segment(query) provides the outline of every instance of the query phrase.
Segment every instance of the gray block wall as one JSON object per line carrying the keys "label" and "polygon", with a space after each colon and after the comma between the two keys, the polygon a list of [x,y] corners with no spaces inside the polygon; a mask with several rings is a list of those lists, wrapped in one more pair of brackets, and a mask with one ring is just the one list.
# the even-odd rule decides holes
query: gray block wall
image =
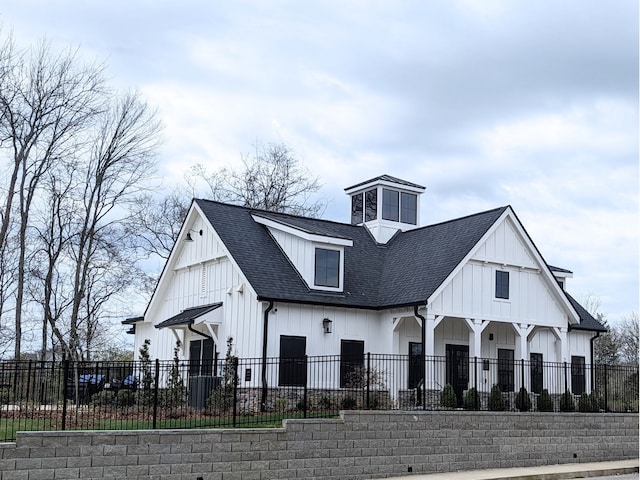
{"label": "gray block wall", "polygon": [[177,480],[260,480],[288,478],[334,480],[383,478],[411,473],[430,473],[477,469],[630,459],[638,458],[638,414],[585,414],[485,412],[411,412],[351,411],[343,413],[340,419],[289,420],[279,429],[124,431],[107,432],[87,431],[18,433],[16,444],[0,444],[0,480],[84,479]]}

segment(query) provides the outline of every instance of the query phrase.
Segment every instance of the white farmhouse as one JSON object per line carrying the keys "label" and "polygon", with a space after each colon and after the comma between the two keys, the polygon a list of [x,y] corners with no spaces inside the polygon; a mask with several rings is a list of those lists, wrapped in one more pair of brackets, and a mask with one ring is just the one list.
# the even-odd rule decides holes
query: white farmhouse
{"label": "white farmhouse", "polygon": [[[425,379],[424,359],[441,356],[448,381],[460,396],[477,372],[469,372],[469,358],[494,359],[509,367],[490,380],[508,390],[513,380],[513,364],[526,359],[529,391],[537,392],[551,385],[540,367],[543,362],[567,362],[577,373],[592,361],[592,340],[606,329],[566,292],[566,283],[573,273],[547,264],[510,205],[429,226],[419,226],[421,186],[386,175],[344,189],[351,198],[351,224],[342,223],[257,210],[205,200],[194,200],[144,316],[124,321],[134,327],[136,352],[148,338],[152,357],[170,360],[177,338],[183,344],[182,357],[206,365],[225,351],[225,339],[232,336],[237,357],[262,359],[328,355],[340,355],[346,359],[361,358],[364,352],[406,355],[405,388],[414,388],[423,381],[429,386],[430,376]],[[296,385],[296,371],[278,384]],[[482,361],[478,370],[488,370],[489,361]]]}

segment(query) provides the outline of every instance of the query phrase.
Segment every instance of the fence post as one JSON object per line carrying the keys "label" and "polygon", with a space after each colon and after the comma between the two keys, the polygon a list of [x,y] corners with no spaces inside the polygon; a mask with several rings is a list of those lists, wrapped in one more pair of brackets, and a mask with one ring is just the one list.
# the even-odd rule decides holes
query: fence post
{"label": "fence post", "polygon": [[62,420],[62,431],[66,430],[67,403],[68,391],[69,360],[66,358],[66,354],[63,354],[63,397]]}
{"label": "fence post", "polygon": [[608,375],[607,366],[605,363],[604,368],[604,408],[605,412],[609,412],[608,405]]}
{"label": "fence post", "polygon": [[155,372],[154,385],[153,408],[153,419],[152,423],[153,425],[153,429],[156,429],[157,423],[158,396],[159,386],[159,372],[160,368],[159,364],[159,360],[157,357],[155,360]]}
{"label": "fence post", "polygon": [[476,411],[479,410],[479,404],[478,406],[479,401],[478,382],[478,357],[474,355],[474,389],[475,393],[474,398],[474,408]]}
{"label": "fence post", "polygon": [[367,359],[366,380],[366,409],[369,410],[370,408],[370,377],[371,373],[370,356],[370,352],[368,352],[367,355]]}
{"label": "fence post", "polygon": [[[307,414],[308,390],[308,375],[305,374],[304,390],[303,395],[303,418],[307,418]],[[308,355],[305,355],[305,367],[309,366],[308,365]]]}
{"label": "fence post", "polygon": [[567,368],[567,363],[565,360],[564,365],[564,391],[563,393],[567,392],[568,388]]}
{"label": "fence post", "polygon": [[237,417],[237,405],[238,375],[238,358],[234,356],[233,361],[233,376],[234,374],[233,381],[233,427],[236,427]]}

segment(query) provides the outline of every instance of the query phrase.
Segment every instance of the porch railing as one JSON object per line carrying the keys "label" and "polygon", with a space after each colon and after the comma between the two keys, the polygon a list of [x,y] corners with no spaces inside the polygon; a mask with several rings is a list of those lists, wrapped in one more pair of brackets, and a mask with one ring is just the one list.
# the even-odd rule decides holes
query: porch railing
{"label": "porch railing", "polygon": [[478,358],[427,357],[400,355],[366,354],[362,355],[285,358],[247,359],[220,360],[215,362],[159,361],[102,362],[38,361],[0,362],[0,441],[13,441],[18,430],[108,429],[141,429],[276,425],[284,418],[328,417],[337,415],[340,410],[357,409],[437,410],[446,409],[487,409],[615,412],[638,411],[638,366],[592,365]]}

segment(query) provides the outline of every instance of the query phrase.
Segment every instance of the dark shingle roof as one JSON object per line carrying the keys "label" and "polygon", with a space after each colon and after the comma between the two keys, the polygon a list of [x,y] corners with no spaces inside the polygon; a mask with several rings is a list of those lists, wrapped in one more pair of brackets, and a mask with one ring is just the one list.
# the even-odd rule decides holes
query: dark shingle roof
{"label": "dark shingle roof", "polygon": [[156,325],[157,329],[182,325],[186,325],[192,323],[197,318],[222,306],[221,302],[217,303],[196,307],[186,309],[178,314]]}
{"label": "dark shingle roof", "polygon": [[359,183],[349,187],[345,188],[345,192],[346,191],[381,180],[400,185],[407,186],[424,190],[426,187],[410,182],[385,174]]}
{"label": "dark shingle roof", "polygon": [[[397,234],[387,245],[378,244],[365,227],[271,212],[266,212],[205,200],[196,200],[197,204],[211,223],[260,299],[363,308],[378,309],[424,303],[477,243],[508,207],[504,207],[450,221]],[[344,289],[342,294],[310,290],[265,228],[252,219],[252,213],[305,230],[353,240],[353,247],[345,247]]]}
{"label": "dark shingle roof", "polygon": [[569,270],[554,266],[550,265],[548,265],[550,269],[552,272],[567,273],[572,274],[573,272]]}
{"label": "dark shingle roof", "polygon": [[605,332],[608,330],[596,319],[569,294],[566,291],[565,293],[568,299],[578,314],[580,319],[580,325],[571,325],[571,329],[576,330],[585,330],[592,331]]}

